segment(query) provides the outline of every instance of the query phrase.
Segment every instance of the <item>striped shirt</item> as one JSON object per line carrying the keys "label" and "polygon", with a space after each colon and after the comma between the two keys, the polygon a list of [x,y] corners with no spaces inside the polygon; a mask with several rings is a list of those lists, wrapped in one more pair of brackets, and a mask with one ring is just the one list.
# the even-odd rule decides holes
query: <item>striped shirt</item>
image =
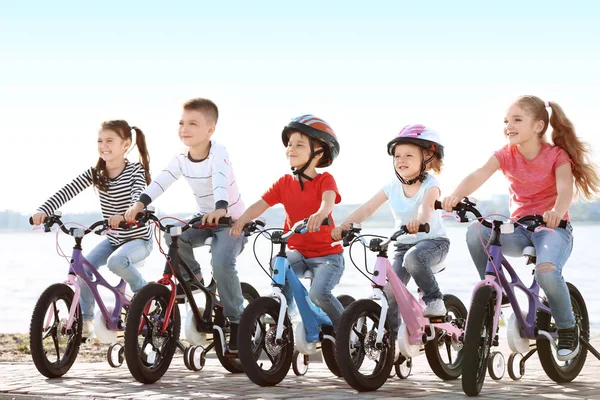
{"label": "striped shirt", "polygon": [[200,160],[194,160],[190,158],[187,150],[175,156],[169,164],[151,183],[139,199],[146,205],[155,200],[172,184],[182,176],[186,179],[194,194],[198,212],[202,214],[207,214],[218,208],[227,208],[227,215],[235,219],[239,218],[245,210],[244,204],[241,198],[227,151],[223,146],[211,140],[211,146],[207,158]]}
{"label": "striped shirt", "polygon": [[[144,167],[139,163],[127,162],[123,171],[116,177],[108,181],[108,191],[98,190],[103,218],[107,219],[115,215],[124,213],[139,197],[146,186]],[[85,189],[93,185],[93,168],[89,168],[70,183],[66,185],[46,201],[38,210],[44,212],[49,216],[63,205]],[[127,230],[115,229],[117,234],[108,233],[107,235],[112,245],[117,246],[134,239],[150,240],[151,236],[149,225],[138,228]]]}

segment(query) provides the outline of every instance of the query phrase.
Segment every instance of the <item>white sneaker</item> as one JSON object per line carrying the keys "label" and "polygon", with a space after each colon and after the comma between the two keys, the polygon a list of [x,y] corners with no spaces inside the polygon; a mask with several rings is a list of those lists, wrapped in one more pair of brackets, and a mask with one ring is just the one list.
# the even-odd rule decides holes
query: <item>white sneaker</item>
{"label": "white sneaker", "polygon": [[436,317],[445,316],[447,313],[447,311],[444,304],[443,299],[435,299],[427,304],[423,312],[423,316],[428,318],[432,317]]}
{"label": "white sneaker", "polygon": [[92,320],[85,320],[83,321],[82,332],[82,338],[84,339],[88,338],[93,335],[94,331],[94,327],[93,322]]}

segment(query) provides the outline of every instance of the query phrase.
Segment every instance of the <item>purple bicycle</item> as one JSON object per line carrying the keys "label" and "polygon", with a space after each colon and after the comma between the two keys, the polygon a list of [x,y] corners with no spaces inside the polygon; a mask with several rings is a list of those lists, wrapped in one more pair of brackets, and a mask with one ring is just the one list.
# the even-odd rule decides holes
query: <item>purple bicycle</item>
{"label": "purple bicycle", "polygon": [[[41,374],[49,378],[57,378],[68,372],[77,357],[82,339],[82,327],[81,310],[79,305],[81,280],[89,286],[100,310],[95,321],[95,332],[102,342],[114,342],[107,351],[107,361],[113,367],[122,366],[124,354],[123,346],[117,342],[117,332],[124,332],[124,322],[123,311],[129,308],[130,302],[125,295],[126,283],[123,279],[114,287],[109,284],[89,261],[82,255],[82,241],[84,236],[92,232],[99,235],[109,229],[108,220],[97,221],[88,228],[66,228],[60,218],[62,213],[57,212],[53,215],[46,218],[43,225],[46,232],[50,232],[53,225],[57,224],[63,232],[73,237],[75,241],[71,257],[67,279],[62,283],[56,283],[48,287],[41,295],[35,305],[30,325],[30,346],[32,358],[36,367]],[[107,288],[115,297],[115,307],[106,306],[98,291],[98,285]],[[86,267],[95,277],[90,281],[85,271]],[[122,222],[119,228],[128,228],[128,224]],[[30,225],[34,222],[30,219]]]}
{"label": "purple bicycle", "polygon": [[[525,362],[537,351],[542,366],[549,378],[558,383],[570,382],[577,377],[584,365],[587,355],[586,348],[600,359],[600,354],[589,345],[589,319],[586,305],[581,294],[573,284],[567,283],[576,322],[579,326],[582,351],[570,361],[558,361],[556,339],[558,335],[547,300],[539,295],[540,287],[534,276],[532,284],[528,287],[523,283],[511,265],[502,254],[501,233],[510,233],[516,226],[521,226],[530,231],[534,231],[545,224],[541,215],[524,216],[513,222],[506,222],[498,220],[486,220],[475,207],[475,203],[466,198],[453,209],[461,222],[469,222],[466,213],[472,213],[480,223],[492,230],[488,251],[489,256],[485,278],[475,286],[468,315],[464,341],[462,385],[464,393],[473,397],[480,393],[485,379],[487,369],[492,379],[499,380],[504,375],[505,363],[503,353],[490,349],[499,345],[498,330],[501,310],[502,296],[506,295],[514,312],[507,325],[507,337],[509,346],[512,351],[507,364],[509,376],[514,380],[520,379],[525,371]],[[523,252],[527,259],[528,264],[536,262],[535,247],[526,247]],[[522,310],[516,295],[517,289],[527,297],[528,308]],[[562,220],[560,227],[565,229],[567,221]],[[436,202],[435,209],[441,209],[441,204]]]}

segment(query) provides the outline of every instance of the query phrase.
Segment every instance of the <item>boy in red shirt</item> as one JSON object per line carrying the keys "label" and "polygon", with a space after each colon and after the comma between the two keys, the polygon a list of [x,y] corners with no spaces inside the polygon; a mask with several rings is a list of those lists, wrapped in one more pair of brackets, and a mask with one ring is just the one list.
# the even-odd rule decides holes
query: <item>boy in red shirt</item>
{"label": "boy in red shirt", "polygon": [[[344,270],[343,248],[339,245],[332,246],[331,230],[335,227],[331,213],[333,206],[341,201],[335,180],[329,173],[318,173],[316,168],[328,167],[339,153],[339,144],[332,128],[323,120],[312,115],[303,115],[292,120],[282,131],[282,138],[293,174],[283,176],[268,190],[264,193],[261,199],[248,208],[232,227],[231,234],[240,236],[244,225],[260,216],[269,208],[279,203],[283,204],[286,214],[284,229],[290,229],[297,221],[308,218],[307,233],[293,236],[289,239],[287,256],[290,264],[298,276],[303,276],[308,269],[314,273],[313,282],[309,292],[310,299],[328,315],[336,327],[344,308],[331,292],[340,280]],[[284,290],[289,305],[291,298],[291,292],[287,284]],[[321,226],[322,221],[328,216],[330,220],[330,226]]]}

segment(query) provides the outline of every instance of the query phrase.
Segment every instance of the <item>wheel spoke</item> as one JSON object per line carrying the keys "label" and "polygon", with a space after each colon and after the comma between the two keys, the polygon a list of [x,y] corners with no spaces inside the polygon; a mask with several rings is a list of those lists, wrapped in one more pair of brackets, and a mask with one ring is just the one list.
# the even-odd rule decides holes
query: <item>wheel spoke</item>
{"label": "wheel spoke", "polygon": [[[57,356],[57,362],[61,361],[60,360],[60,353],[59,344],[58,335],[55,333],[52,337],[54,344],[55,349]],[[56,333],[56,328],[54,328],[54,329]]]}
{"label": "wheel spoke", "polygon": [[448,364],[452,364],[453,363],[452,359],[452,355],[451,351],[452,349],[451,344],[449,340],[445,340],[444,342],[445,342],[448,358]]}
{"label": "wheel spoke", "polygon": [[52,304],[53,308],[54,317],[55,323],[59,322],[59,310],[57,308],[56,304],[56,300],[53,300]]}
{"label": "wheel spoke", "polygon": [[363,335],[362,332],[356,329],[356,325],[355,324],[352,328],[353,331],[357,336],[360,339],[361,343],[364,343],[364,340],[366,335]]}

